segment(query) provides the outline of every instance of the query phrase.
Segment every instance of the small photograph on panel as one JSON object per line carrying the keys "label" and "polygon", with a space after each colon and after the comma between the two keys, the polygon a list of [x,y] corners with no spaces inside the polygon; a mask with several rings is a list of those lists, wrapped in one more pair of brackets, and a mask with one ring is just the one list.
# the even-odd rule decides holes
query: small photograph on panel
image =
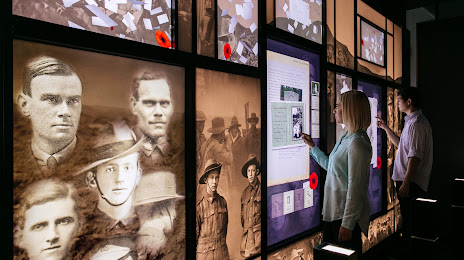
{"label": "small photograph on panel", "polygon": [[302,139],[303,125],[303,111],[302,107],[292,107],[293,128],[292,139],[293,141]]}
{"label": "small photograph on panel", "polygon": [[215,16],[215,0],[198,0],[197,3],[197,54],[211,57],[215,57],[215,29],[216,31],[215,23],[216,25]]}
{"label": "small photograph on panel", "polygon": [[320,245],[322,242],[323,236],[322,232],[318,232],[311,236],[303,239],[281,249],[271,253],[267,255],[267,259],[272,260],[301,260],[314,259],[314,255],[313,250],[314,247]]}
{"label": "small photograph on panel", "polygon": [[261,253],[261,153],[260,100],[261,96],[259,79],[213,71],[201,69],[196,69],[196,84],[197,136],[204,136],[202,144],[197,142],[197,176],[196,181],[197,189],[196,212],[196,259],[242,259]]}
{"label": "small photograph on panel", "polygon": [[218,0],[217,14],[218,36],[218,58],[222,60],[226,60],[237,63],[258,67],[258,0]]}
{"label": "small photograph on panel", "polygon": [[280,94],[280,100],[283,101],[294,101],[301,102],[302,100],[302,89],[298,88],[281,85]]}
{"label": "small photograph on panel", "polygon": [[[15,259],[46,259],[53,255],[59,255],[58,259],[153,259],[160,258],[185,259],[185,220],[184,85],[184,69],[180,67],[24,41],[14,40],[13,45],[13,95],[16,101],[13,113],[13,157],[14,251]],[[61,232],[49,232],[53,226]]]}
{"label": "small photograph on panel", "polygon": [[12,4],[13,14],[69,27],[98,33],[168,48],[173,48],[171,10],[172,0],[146,0],[142,1],[130,0],[108,0],[104,1],[88,0],[13,0]]}

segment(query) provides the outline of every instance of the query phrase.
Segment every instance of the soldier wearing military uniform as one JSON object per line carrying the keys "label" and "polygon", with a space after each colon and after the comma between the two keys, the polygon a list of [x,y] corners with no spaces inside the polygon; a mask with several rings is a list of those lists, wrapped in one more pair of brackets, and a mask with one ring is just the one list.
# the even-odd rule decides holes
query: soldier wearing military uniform
{"label": "soldier wearing military uniform", "polygon": [[199,179],[200,186],[207,186],[201,190],[197,200],[196,211],[196,237],[197,241],[196,254],[196,260],[208,260],[229,259],[229,254],[226,242],[227,233],[228,217],[227,203],[225,199],[217,193],[217,187],[219,183],[219,177],[221,170],[222,164],[218,163],[213,159],[207,161],[204,172]]}
{"label": "soldier wearing military uniform", "polygon": [[242,168],[242,175],[246,178],[248,178],[249,184],[243,192],[241,198],[241,212],[242,234],[240,252],[243,257],[248,257],[260,252],[261,238],[261,185],[258,179],[259,171],[259,163],[255,154],[250,154],[247,161]]}

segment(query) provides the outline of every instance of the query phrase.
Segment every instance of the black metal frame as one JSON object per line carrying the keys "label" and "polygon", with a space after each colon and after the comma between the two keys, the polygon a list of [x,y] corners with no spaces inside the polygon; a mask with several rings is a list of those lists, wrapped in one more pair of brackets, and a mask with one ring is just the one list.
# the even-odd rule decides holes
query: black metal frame
{"label": "black metal frame", "polygon": [[[357,16],[360,17],[360,22],[359,27],[360,25],[360,30],[359,35],[355,35],[358,36],[354,38],[359,39],[357,38],[361,37],[362,31],[362,22],[364,22],[369,25],[380,31],[384,33],[385,36],[383,41],[384,43],[384,49],[383,47],[384,53],[384,64],[383,66],[381,65],[365,59],[358,55],[357,58],[377,66],[380,67],[387,69],[386,64],[387,64],[385,60],[387,56],[387,51],[385,47],[387,44],[386,30],[385,30],[371,22],[362,16],[358,14]],[[359,46],[360,50],[363,47]],[[357,23],[355,27],[357,28]],[[356,46],[356,50],[357,48],[358,46]],[[386,22],[386,17],[385,20]]]}
{"label": "black metal frame", "polygon": [[[357,17],[364,18],[357,14],[357,1],[354,0],[354,70],[336,65],[336,1],[334,0],[334,64],[327,62],[327,8],[325,0],[322,6],[322,44],[321,44],[275,27],[276,11],[276,0],[272,1],[274,5],[273,21],[267,25],[266,6],[268,1],[258,1],[258,68],[226,61],[218,60],[217,23],[217,0],[215,0],[215,58],[197,55],[198,17],[197,0],[192,0],[192,53],[178,50],[179,33],[178,28],[179,23],[178,14],[180,0],[173,0],[171,18],[173,22],[175,49],[167,49],[111,36],[80,30],[18,16],[12,15],[12,0],[7,0],[6,7],[2,10],[6,25],[1,28],[4,37],[1,43],[3,111],[2,117],[4,124],[2,131],[2,155],[6,163],[5,172],[2,176],[4,197],[8,201],[6,205],[9,210],[8,225],[3,225],[9,248],[13,248],[13,219],[12,215],[13,201],[13,178],[11,174],[13,162],[13,117],[12,87],[13,39],[23,40],[135,59],[178,66],[185,68],[185,123],[186,155],[185,160],[186,172],[185,177],[186,187],[186,237],[188,241],[195,237],[195,215],[196,191],[195,186],[190,184],[195,183],[195,156],[188,156],[195,153],[196,140],[194,132],[186,129],[195,129],[196,87],[196,68],[202,68],[261,79],[261,118],[267,118],[267,61],[266,54],[268,38],[278,41],[303,50],[318,54],[320,58],[320,82],[321,86],[320,113],[320,126],[327,128],[327,99],[322,97],[327,96],[327,74],[328,70],[352,77],[353,81],[353,89],[357,89],[358,81],[361,80],[381,86],[383,97],[382,104],[384,105],[382,113],[386,116],[386,86],[397,89],[406,84],[403,77],[403,84],[394,83],[395,72],[393,68],[393,82],[370,75],[358,72],[357,36]],[[267,242],[267,202],[262,200],[262,232],[261,253],[251,258],[261,257],[267,260],[267,255],[322,230],[322,225],[306,231],[268,247]],[[262,151],[262,197],[267,198],[267,159],[266,152],[267,124],[261,124]],[[386,174],[383,174],[383,202],[382,211],[371,217],[371,221],[378,216],[386,213]],[[195,244],[189,242],[186,246],[186,256],[196,255]],[[386,146],[382,149],[383,173],[386,173]],[[385,34],[393,36],[393,47],[395,42],[394,34],[380,28]],[[321,140],[327,140],[327,132],[321,131]],[[321,150],[326,151],[326,142],[321,142]],[[386,143],[386,133],[382,137],[382,141]],[[404,34],[404,28],[392,21],[393,25],[400,26]],[[321,188],[321,202],[324,195]],[[7,250],[7,257],[13,250]],[[323,176],[319,183],[324,183]],[[388,61],[385,58],[385,69]],[[384,49],[386,58],[388,51]],[[405,69],[403,65],[403,75],[405,75]],[[321,170],[321,176],[326,171]],[[384,47],[387,40],[385,36]],[[370,62],[377,66],[383,66]]]}

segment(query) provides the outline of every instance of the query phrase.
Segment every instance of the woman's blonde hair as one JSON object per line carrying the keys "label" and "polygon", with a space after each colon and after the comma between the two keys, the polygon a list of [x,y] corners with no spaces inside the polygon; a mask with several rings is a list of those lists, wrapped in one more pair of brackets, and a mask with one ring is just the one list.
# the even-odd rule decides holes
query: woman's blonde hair
{"label": "woman's blonde hair", "polygon": [[362,130],[367,130],[371,123],[371,114],[369,101],[367,96],[363,92],[356,90],[350,90],[340,95],[339,99],[342,112],[342,116],[343,122],[347,127],[349,132],[352,133]]}

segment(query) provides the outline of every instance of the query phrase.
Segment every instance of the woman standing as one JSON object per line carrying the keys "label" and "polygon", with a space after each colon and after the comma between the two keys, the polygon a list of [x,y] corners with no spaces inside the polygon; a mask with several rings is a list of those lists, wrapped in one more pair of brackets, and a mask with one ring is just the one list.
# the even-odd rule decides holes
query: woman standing
{"label": "woman standing", "polygon": [[370,217],[370,211],[368,199],[368,190],[372,152],[371,144],[366,131],[371,122],[371,117],[369,101],[365,94],[355,89],[342,94],[338,100],[333,112],[337,123],[346,125],[347,130],[343,133],[328,158],[316,145],[308,134],[304,134],[303,139],[310,148],[310,154],[320,166],[324,168],[327,172],[324,190],[323,210],[322,210],[324,225],[324,241],[356,250],[360,256],[362,252],[361,231],[367,236]]}

